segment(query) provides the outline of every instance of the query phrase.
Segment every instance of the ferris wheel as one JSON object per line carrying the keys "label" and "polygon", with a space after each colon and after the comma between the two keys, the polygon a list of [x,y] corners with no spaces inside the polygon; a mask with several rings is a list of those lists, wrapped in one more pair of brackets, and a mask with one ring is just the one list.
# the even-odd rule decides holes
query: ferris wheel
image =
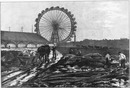
{"label": "ferris wheel", "polygon": [[51,43],[56,43],[70,41],[72,37],[77,37],[75,36],[76,26],[77,28],[74,16],[69,10],[68,12],[68,9],[61,8],[57,6],[58,7],[55,7],[47,8],[40,13],[38,15],[38,19],[37,17],[35,21],[36,21],[35,27],[36,27],[35,31]]}

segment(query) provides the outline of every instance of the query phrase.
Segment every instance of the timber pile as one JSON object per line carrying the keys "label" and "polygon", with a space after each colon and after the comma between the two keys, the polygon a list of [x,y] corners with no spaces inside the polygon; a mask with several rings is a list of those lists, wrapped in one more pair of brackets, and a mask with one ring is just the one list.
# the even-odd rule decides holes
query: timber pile
{"label": "timber pile", "polygon": [[69,54],[63,57],[56,63],[48,67],[43,69],[41,67],[38,71],[37,69],[37,74],[26,82],[22,84],[22,86],[41,87],[115,87],[124,86],[128,85],[128,77],[129,71],[128,67],[124,69],[123,67],[123,69],[119,67],[104,68],[105,62],[104,58],[99,54],[95,53],[97,54],[89,54],[82,56],[77,56]]}

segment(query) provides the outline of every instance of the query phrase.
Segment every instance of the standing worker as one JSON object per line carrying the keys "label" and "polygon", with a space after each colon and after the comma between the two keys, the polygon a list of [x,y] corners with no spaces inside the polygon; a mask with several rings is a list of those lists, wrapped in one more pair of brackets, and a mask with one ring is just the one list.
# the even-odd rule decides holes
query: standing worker
{"label": "standing worker", "polygon": [[55,62],[56,58],[56,44],[54,44],[53,48],[52,46],[53,55],[53,59]]}
{"label": "standing worker", "polygon": [[69,54],[73,54],[73,49],[71,47],[69,50]]}
{"label": "standing worker", "polygon": [[110,53],[108,52],[105,57],[106,61],[106,65],[109,69],[111,62],[110,64],[111,58]]}
{"label": "standing worker", "polygon": [[124,68],[125,68],[125,65],[126,57],[123,53],[119,52],[119,54],[118,52],[119,56],[120,66]]}
{"label": "standing worker", "polygon": [[10,44],[8,48],[10,49]]}

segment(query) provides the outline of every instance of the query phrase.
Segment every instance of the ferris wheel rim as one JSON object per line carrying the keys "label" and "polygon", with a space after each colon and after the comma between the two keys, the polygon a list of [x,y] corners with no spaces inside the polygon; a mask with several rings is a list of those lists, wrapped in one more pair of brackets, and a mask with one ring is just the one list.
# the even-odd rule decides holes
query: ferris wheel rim
{"label": "ferris wheel rim", "polygon": [[[67,14],[68,19],[69,18],[71,24],[70,27],[71,25],[70,31],[68,35],[69,36],[67,36],[63,39],[60,41],[58,42],[63,42],[68,40],[71,39],[72,35],[73,36],[75,30],[76,32],[76,28],[75,24],[76,24],[74,16],[73,18],[73,13],[72,15],[70,11],[67,10],[69,9],[64,9],[63,7],[61,8],[57,6],[58,7],[45,8],[47,9],[40,11],[42,12],[38,14],[38,18],[36,20],[36,25],[35,23],[36,30],[35,30],[39,35],[40,33],[39,24],[41,19],[43,16],[44,15],[48,12],[50,11],[54,11],[55,10],[63,12],[66,16]],[[49,42],[52,42],[50,41],[46,40]]]}

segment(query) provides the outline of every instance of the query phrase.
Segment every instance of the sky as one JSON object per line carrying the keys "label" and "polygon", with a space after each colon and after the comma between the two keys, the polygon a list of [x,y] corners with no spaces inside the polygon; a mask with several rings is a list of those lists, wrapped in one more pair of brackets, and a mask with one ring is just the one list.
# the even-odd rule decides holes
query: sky
{"label": "sky", "polygon": [[77,41],[80,41],[86,39],[94,39],[98,40],[103,39],[114,39],[125,38],[129,38],[129,27],[128,23],[129,19],[128,4],[129,4],[127,0],[118,1],[105,1],[101,0],[103,1],[81,1],[83,2],[75,1],[66,1],[62,2],[58,1],[59,2],[54,1],[46,2],[48,1],[36,2],[5,2],[1,3],[1,30],[3,30],[8,31],[10,26],[10,30],[13,31],[21,31],[21,27],[23,26],[23,31],[26,32],[32,32],[32,28],[33,30],[35,29],[34,24],[36,23],[35,20],[38,16],[38,15],[41,11],[51,7],[52,6],[56,6],[63,7],[69,10],[73,14],[76,19],[77,25],[76,37]]}

